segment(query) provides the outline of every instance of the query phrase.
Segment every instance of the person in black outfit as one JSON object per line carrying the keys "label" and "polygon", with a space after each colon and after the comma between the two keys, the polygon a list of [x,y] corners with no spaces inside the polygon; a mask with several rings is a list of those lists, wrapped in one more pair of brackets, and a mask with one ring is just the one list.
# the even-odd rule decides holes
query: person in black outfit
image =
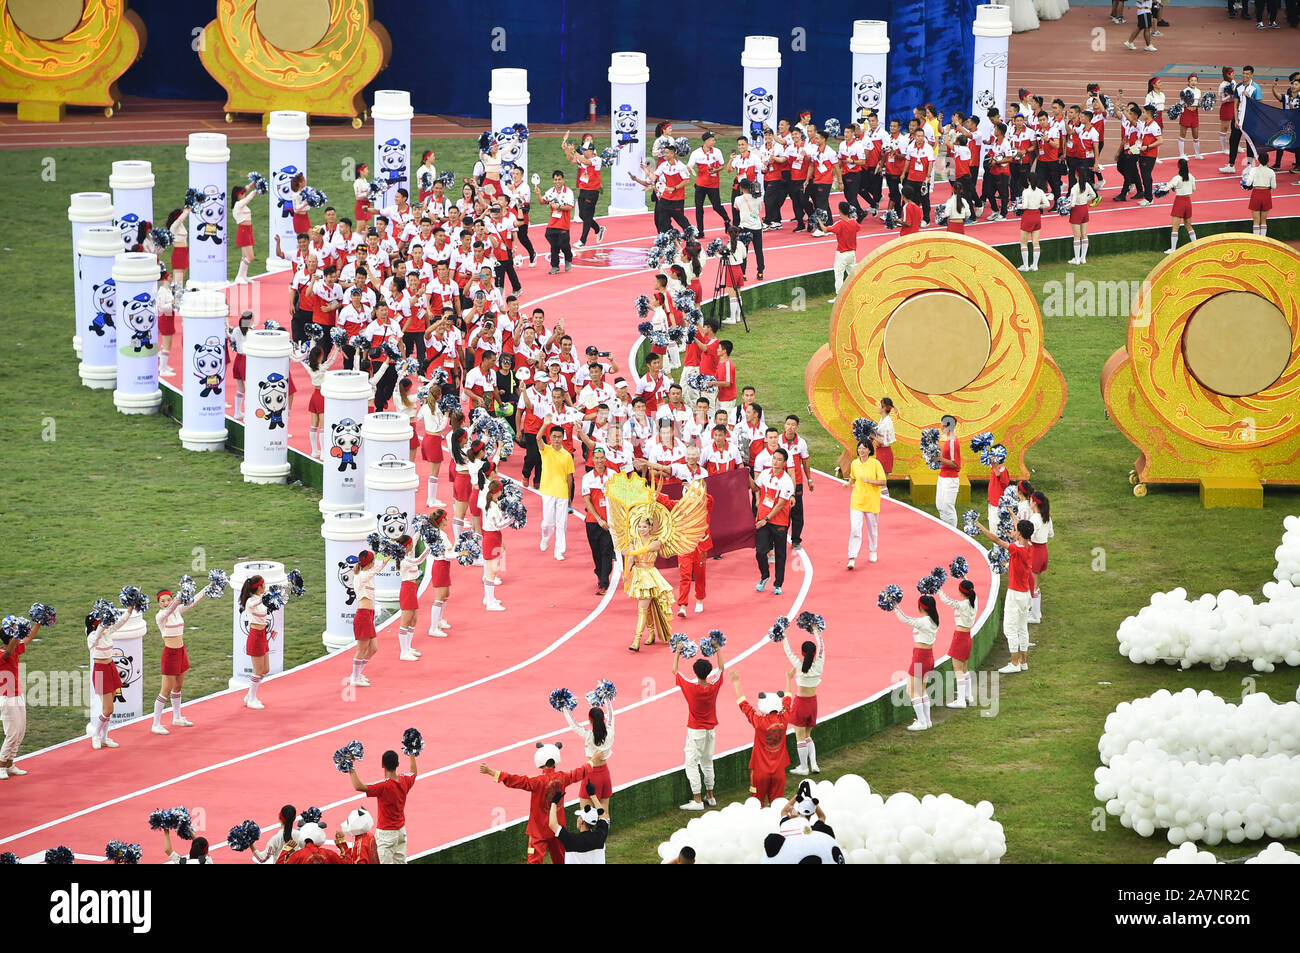
{"label": "person in black outfit", "polygon": [[605,860],[605,846],[609,831],[609,822],[604,816],[604,809],[595,794],[595,786],[588,782],[585,789],[587,798],[591,801],[591,805],[575,812],[578,832],[571,831],[561,825],[558,816],[558,806],[563,803],[564,795],[562,790],[557,791],[552,797],[549,813],[549,826],[565,849],[565,863],[590,863],[603,864]]}

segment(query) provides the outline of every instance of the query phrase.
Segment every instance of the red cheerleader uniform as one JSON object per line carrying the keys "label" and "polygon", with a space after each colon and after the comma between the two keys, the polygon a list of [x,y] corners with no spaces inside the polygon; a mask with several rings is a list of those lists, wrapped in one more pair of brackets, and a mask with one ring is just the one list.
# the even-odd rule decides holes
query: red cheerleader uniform
{"label": "red cheerleader uniform", "polygon": [[377,634],[374,625],[374,609],[358,609],[354,617],[354,639],[358,641],[377,638]]}
{"label": "red cheerleader uniform", "polygon": [[702,286],[700,280],[697,278],[691,281],[689,285],[690,290],[694,293],[695,297],[696,305],[700,306],[704,300],[702,290]]}
{"label": "red cheerleader uniform", "polygon": [[182,646],[177,648],[164,647],[161,659],[161,674],[167,676],[176,676],[183,675],[190,667],[186,648]]}
{"label": "red cheerleader uniform", "polygon": [[1071,206],[1069,220],[1072,225],[1084,224],[1090,221],[1089,208],[1088,203],[1080,204],[1077,203]]}
{"label": "red cheerleader uniform", "polygon": [[932,648],[921,648],[914,646],[908,674],[922,680],[934,667],[934,656]]}
{"label": "red cheerleader uniform", "polygon": [[728,280],[730,285],[737,288],[742,287],[745,283],[745,274],[742,266],[738,265],[728,265],[727,270]]}
{"label": "red cheerleader uniform", "polygon": [[[605,802],[612,794],[612,779],[607,763],[599,766],[590,766],[590,771],[585,782],[592,785],[595,789],[595,796]],[[582,792],[585,797],[585,785]]]}
{"label": "red cheerleader uniform", "polygon": [[484,529],[482,536],[481,549],[484,560],[499,558],[502,547],[502,532]]}
{"label": "red cheerleader uniform", "polygon": [[1048,565],[1048,543],[1035,543],[1031,542],[1031,570],[1035,575],[1045,571]]}
{"label": "red cheerleader uniform", "polygon": [[308,412],[312,414],[323,414],[324,410],[323,396],[321,388],[315,387],[308,404]]}
{"label": "red cheerleader uniform", "polygon": [[1268,188],[1252,188],[1249,203],[1249,210],[1254,211],[1270,211],[1273,205],[1271,195],[1272,190]]}
{"label": "red cheerleader uniform", "polygon": [[254,236],[253,227],[251,223],[242,223],[237,226],[235,244],[237,248],[249,247],[254,245]]}
{"label": "red cheerleader uniform", "polygon": [[453,500],[457,502],[469,502],[471,498],[471,485],[469,473],[456,470],[453,482]]}
{"label": "red cheerleader uniform", "polygon": [[434,559],[430,561],[432,566],[431,577],[431,585],[436,588],[449,588],[451,584],[450,560],[442,559]]}
{"label": "red cheerleader uniform", "polygon": [[809,728],[815,727],[817,723],[818,705],[816,696],[802,696],[796,695],[793,700],[790,723],[795,726]]}
{"label": "red cheerleader uniform", "polygon": [[1035,232],[1041,230],[1041,210],[1037,209],[1024,210],[1021,216],[1019,227],[1021,231],[1029,233]]}
{"label": "red cheerleader uniform", "polygon": [[1192,217],[1192,201],[1190,195],[1176,195],[1173,204],[1171,212],[1171,217],[1180,219]]}
{"label": "red cheerleader uniform", "polygon": [[371,220],[371,212],[369,199],[364,197],[356,200],[354,206],[354,219],[359,224]]}
{"label": "red cheerleader uniform", "polygon": [[441,463],[444,457],[443,439],[439,433],[426,434],[423,439],[421,447],[423,458],[430,463]]}
{"label": "red cheerleader uniform", "polygon": [[399,594],[399,608],[403,610],[418,610],[418,584],[416,580],[403,580],[400,585]]}
{"label": "red cheerleader uniform", "polygon": [[160,311],[158,314],[158,334],[161,336],[167,336],[174,335],[176,330],[174,309],[173,311],[164,312]]}
{"label": "red cheerleader uniform", "polygon": [[267,655],[270,651],[265,626],[252,626],[249,631],[246,641],[246,653],[250,658],[254,658]]}
{"label": "red cheerleader uniform", "polygon": [[112,662],[95,661],[93,665],[92,680],[96,694],[101,695],[114,693],[121,689],[123,685],[116,664]]}
{"label": "red cheerleader uniform", "polygon": [[310,234],[311,225],[309,215],[306,211],[300,212],[294,211],[292,219],[292,224],[295,234]]}
{"label": "red cheerleader uniform", "polygon": [[968,661],[972,648],[971,636],[969,630],[959,630],[954,631],[947,654],[953,659],[964,662]]}
{"label": "red cheerleader uniform", "polygon": [[241,353],[234,355],[231,372],[233,377],[236,381],[244,381],[246,377],[246,356]]}
{"label": "red cheerleader uniform", "polygon": [[947,223],[947,231],[952,233],[965,234],[965,220],[961,218],[955,218],[950,216]]}
{"label": "red cheerleader uniform", "polygon": [[172,261],[172,270],[187,270],[189,267],[189,249],[187,245],[185,246],[173,246]]}
{"label": "red cheerleader uniform", "polygon": [[1189,107],[1185,106],[1179,117],[1179,126],[1183,128],[1199,129],[1199,109],[1194,107]]}

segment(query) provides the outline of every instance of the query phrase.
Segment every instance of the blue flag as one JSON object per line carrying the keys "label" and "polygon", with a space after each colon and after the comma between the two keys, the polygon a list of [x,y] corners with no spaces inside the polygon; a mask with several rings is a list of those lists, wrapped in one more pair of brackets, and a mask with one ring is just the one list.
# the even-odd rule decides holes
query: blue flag
{"label": "blue flag", "polygon": [[1297,149],[1297,131],[1300,127],[1300,109],[1285,109],[1253,100],[1247,100],[1242,130],[1260,153],[1275,150]]}

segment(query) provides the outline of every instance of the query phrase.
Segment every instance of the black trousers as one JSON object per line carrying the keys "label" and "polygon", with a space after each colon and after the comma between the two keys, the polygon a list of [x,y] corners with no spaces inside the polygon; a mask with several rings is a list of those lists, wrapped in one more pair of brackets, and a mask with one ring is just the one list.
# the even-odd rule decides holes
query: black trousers
{"label": "black trousers", "polygon": [[1119,194],[1120,198],[1126,198],[1130,190],[1140,191],[1140,186],[1137,174],[1135,158],[1126,151],[1121,151],[1116,160],[1116,167],[1122,177],[1122,186]]}
{"label": "black trousers", "polygon": [[540,481],[541,475],[541,460],[537,433],[526,433],[521,434],[525,452],[522,470],[522,479],[526,486],[530,477],[535,475],[535,480]]}
{"label": "black trousers", "polygon": [[959,190],[966,200],[973,212],[977,203],[974,182],[971,174],[968,173],[956,180]]}
{"label": "black trousers", "polygon": [[573,258],[569,229],[552,228],[548,227],[545,231],[545,236],[550,247],[550,264],[552,268],[558,268],[562,255],[566,263],[571,263]]}
{"label": "black trousers", "polygon": [[797,226],[803,226],[805,215],[808,209],[808,201],[805,194],[804,183],[791,180],[783,183],[785,190],[793,208]]}
{"label": "black trousers", "polygon": [[512,293],[517,293],[522,286],[514,264],[513,254],[503,260],[497,260],[495,271],[497,285],[504,288],[506,279],[509,279]]}
{"label": "black trousers", "polygon": [[786,527],[767,523],[756,530],[756,558],[761,580],[765,581],[770,577],[767,557],[770,552],[775,552],[775,586],[780,589],[784,584],[786,557]]}
{"label": "black trousers", "polygon": [[756,263],[757,274],[760,276],[765,272],[765,261],[763,249],[763,233],[762,229],[754,229],[750,231],[752,237],[750,248]]}
{"label": "black trousers", "polygon": [[792,502],[789,525],[791,543],[799,547],[802,543],[802,531],[804,523],[804,483],[797,483],[795,487],[795,496]]}
{"label": "black trousers", "polygon": [[880,172],[872,170],[861,173],[861,190],[869,205],[878,210],[883,193],[883,177]]}
{"label": "black trousers", "polygon": [[685,199],[678,199],[670,200],[659,197],[656,207],[656,216],[660,215],[660,210],[662,210],[663,227],[659,231],[668,231],[673,223],[677,224],[683,232],[690,226],[684,212],[685,204]]}
{"label": "black trousers", "polygon": [[902,208],[902,201],[900,187],[901,176],[892,174],[886,173],[884,178],[886,182],[891,206],[896,211],[901,214]]}
{"label": "black trousers", "polygon": [[332,326],[322,326],[323,331],[318,338],[322,350],[321,361],[327,360],[332,352],[334,344],[331,335],[333,328]]}
{"label": "black trousers", "polygon": [[307,324],[312,322],[312,312],[298,308],[294,308],[291,317],[291,337],[294,342],[300,344],[306,342],[307,338],[305,330]]}
{"label": "black trousers", "polygon": [[[1243,136],[1239,123],[1234,119],[1232,123],[1229,139],[1229,143],[1228,164],[1231,165],[1235,163]],[[1252,145],[1251,140],[1246,140],[1246,153],[1248,157],[1252,159],[1256,157],[1256,152]]]}
{"label": "black trousers", "polygon": [[521,219],[517,231],[517,240],[525,249],[529,255],[530,263],[534,261],[537,256],[531,241],[528,236],[528,225],[527,221]]}
{"label": "black trousers", "polygon": [[855,214],[859,219],[865,217],[866,211],[859,201],[862,184],[862,172],[843,172],[842,179],[844,201],[848,202],[853,209]]}
{"label": "black trousers", "polygon": [[597,522],[587,522],[585,525],[587,537],[593,560],[595,576],[597,576],[599,589],[608,589],[614,556],[614,548],[611,534],[609,530],[601,528]]}
{"label": "black trousers", "polygon": [[764,183],[766,187],[764,194],[764,223],[779,223],[781,219],[781,207],[785,200],[786,184],[780,180],[769,180]]}
{"label": "black trousers", "polygon": [[991,201],[994,212],[1005,217],[1009,213],[1010,197],[1010,175],[989,175],[988,179],[986,195]]}
{"label": "black trousers", "polygon": [[600,230],[595,218],[595,211],[601,190],[579,190],[577,200],[577,210],[583,225],[580,241],[585,245],[589,232]]}
{"label": "black trousers", "polygon": [[375,382],[374,412],[382,412],[391,398],[394,389],[397,382],[396,372],[391,363],[385,362],[384,371]]}
{"label": "black trousers", "polygon": [[829,198],[832,187],[831,183],[820,184],[812,183],[807,186],[809,194],[810,221],[816,222],[816,212],[820,211],[823,215],[822,227],[828,227],[833,221],[829,205]]}
{"label": "black trousers", "polygon": [[1030,167],[1028,163],[1013,163],[1011,166],[1011,179],[1010,188],[1013,196],[1018,196],[1022,194],[1028,184]]}
{"label": "black trousers", "polygon": [[1265,19],[1265,12],[1270,23],[1276,22],[1280,5],[1278,0],[1256,0],[1255,6],[1257,22],[1262,23]]}
{"label": "black trousers", "polygon": [[405,346],[406,356],[417,356],[422,370],[426,359],[424,336],[423,331],[408,331],[403,333],[403,342]]}
{"label": "black trousers", "polygon": [[913,180],[905,180],[902,185],[902,194],[920,206],[922,211],[923,221],[929,225],[931,209],[929,189],[925,187],[926,183]]}
{"label": "black trousers", "polygon": [[1039,172],[1044,178],[1054,200],[1060,197],[1062,190],[1061,180],[1062,176],[1062,166],[1059,159],[1050,161],[1039,159],[1037,166]]}
{"label": "black trousers", "polygon": [[720,191],[718,187],[703,187],[696,185],[695,190],[695,209],[696,227],[700,237],[704,236],[704,206],[706,197],[712,208],[722,219],[725,227],[729,227],[731,221],[720,198]]}
{"label": "black trousers", "polygon": [[1142,197],[1149,202],[1153,201],[1153,172],[1156,162],[1156,156],[1138,156],[1137,161],[1140,180],[1140,186]]}

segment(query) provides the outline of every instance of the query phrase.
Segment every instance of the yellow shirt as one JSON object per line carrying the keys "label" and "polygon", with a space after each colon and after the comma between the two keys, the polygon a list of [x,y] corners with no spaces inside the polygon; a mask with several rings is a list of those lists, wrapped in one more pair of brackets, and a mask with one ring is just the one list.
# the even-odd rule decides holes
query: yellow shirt
{"label": "yellow shirt", "polygon": [[864,461],[856,458],[851,465],[851,481],[852,487],[851,510],[872,513],[878,513],[880,509],[881,487],[862,482],[866,480],[874,480],[885,481],[886,475],[882,466],[873,456]]}
{"label": "yellow shirt", "polygon": [[564,450],[557,451],[548,444],[540,443],[539,448],[542,461],[542,472],[540,493],[545,496],[568,499],[569,495],[569,486],[568,479],[574,472],[574,460],[571,454]]}

